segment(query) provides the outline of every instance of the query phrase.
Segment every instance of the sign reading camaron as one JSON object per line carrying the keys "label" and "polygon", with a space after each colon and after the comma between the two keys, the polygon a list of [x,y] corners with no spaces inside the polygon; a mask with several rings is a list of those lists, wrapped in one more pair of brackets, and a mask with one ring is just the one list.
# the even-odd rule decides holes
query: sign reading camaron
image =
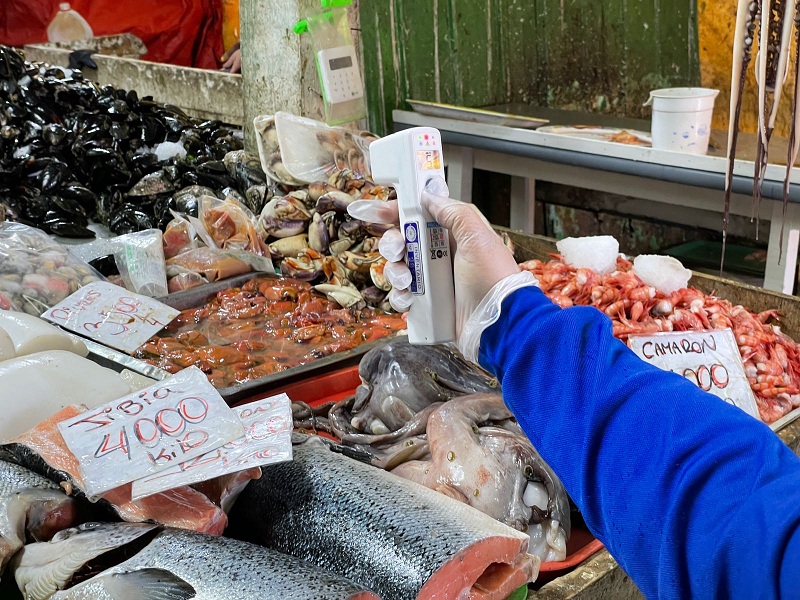
{"label": "sign reading camaron", "polygon": [[747,378],[735,338],[731,329],[724,329],[711,332],[668,332],[649,335],[630,336],[628,340],[631,348],[640,358],[662,369],[677,373],[693,382],[702,389],[719,397],[723,400],[740,408],[755,418],[759,418],[756,402]]}

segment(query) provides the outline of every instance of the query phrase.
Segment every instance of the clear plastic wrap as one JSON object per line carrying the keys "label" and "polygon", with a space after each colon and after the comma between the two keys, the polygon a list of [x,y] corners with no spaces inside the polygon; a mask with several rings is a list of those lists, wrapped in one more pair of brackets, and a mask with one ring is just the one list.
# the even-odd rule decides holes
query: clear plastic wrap
{"label": "clear plastic wrap", "polygon": [[205,277],[208,283],[252,271],[251,265],[237,257],[238,253],[212,248],[203,247],[187,251],[167,260],[167,272],[170,277],[176,276],[187,271],[197,273]]}
{"label": "clear plastic wrap", "polygon": [[199,219],[217,247],[232,250],[245,250],[263,256],[269,256],[269,249],[259,237],[255,229],[256,218],[244,205],[230,197],[222,200],[209,196],[201,196],[199,211]]}
{"label": "clear plastic wrap", "polygon": [[126,288],[134,292],[153,297],[162,297],[168,293],[162,235],[161,231],[157,229],[150,229],[142,231],[124,235],[114,239],[114,258]]}
{"label": "clear plastic wrap", "polygon": [[4,222],[0,224],[0,309],[14,309],[38,316],[48,308],[53,306],[88,283],[105,279],[92,267],[76,258],[63,246],[54,241],[41,230],[18,223]]}
{"label": "clear plastic wrap", "polygon": [[294,180],[305,183],[326,180],[334,173],[346,170],[352,171],[357,177],[370,177],[368,146],[377,136],[368,132],[353,131],[340,127],[332,127],[318,121],[283,112],[277,112],[274,116],[275,126],[283,168]]}
{"label": "clear plastic wrap", "polygon": [[198,244],[196,237],[197,233],[193,224],[181,214],[171,211],[174,219],[168,223],[163,234],[163,248],[165,260],[189,250],[196,248]]}

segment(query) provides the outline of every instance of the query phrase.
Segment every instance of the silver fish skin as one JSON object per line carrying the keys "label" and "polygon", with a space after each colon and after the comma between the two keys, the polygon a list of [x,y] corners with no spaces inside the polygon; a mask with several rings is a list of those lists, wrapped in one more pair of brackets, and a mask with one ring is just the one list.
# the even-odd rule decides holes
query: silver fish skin
{"label": "silver fish skin", "polygon": [[[378,600],[375,594],[339,576],[321,571],[312,565],[287,555],[252,544],[228,538],[208,535],[186,530],[166,528],[155,536],[143,549],[127,560],[73,587],[54,594],[53,599],[82,600],[86,598],[141,598],[215,600],[298,600],[312,598],[327,600]],[[153,591],[150,596],[142,595],[142,585]],[[73,535],[72,542],[78,545],[81,535]],[[130,524],[109,524],[109,534],[115,526],[125,526]],[[139,574],[135,577],[125,577],[126,574]]]}
{"label": "silver fish skin", "polygon": [[465,504],[413,482],[331,451],[324,443],[312,438],[294,447],[293,461],[266,466],[261,479],[251,482],[239,497],[230,514],[228,535],[267,546],[303,559],[341,575],[373,590],[386,600],[401,600],[421,598],[453,599],[467,597],[470,589],[487,569],[505,569],[515,575],[505,579],[516,584],[506,594],[537,577],[540,560],[527,554],[528,536],[505,525]]}
{"label": "silver fish skin", "polygon": [[49,539],[56,531],[74,524],[77,519],[77,510],[74,503],[57,484],[21,466],[0,460],[0,573],[4,570],[9,560],[24,544],[27,534],[34,539],[43,540]]}
{"label": "silver fish skin", "polygon": [[27,544],[16,556],[11,564],[17,585],[27,600],[46,600],[59,590],[63,589],[75,573],[88,563],[105,553],[129,544],[142,536],[161,528],[157,525],[142,523],[102,523],[92,522],[57,532],[49,542]]}

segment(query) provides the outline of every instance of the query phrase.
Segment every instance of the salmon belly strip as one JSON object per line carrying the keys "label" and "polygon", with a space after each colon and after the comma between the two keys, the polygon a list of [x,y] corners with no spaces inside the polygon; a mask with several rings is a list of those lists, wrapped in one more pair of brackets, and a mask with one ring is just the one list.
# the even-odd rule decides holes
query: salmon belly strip
{"label": "salmon belly strip", "polygon": [[[216,535],[221,534],[227,525],[227,515],[202,493],[187,486],[183,486],[146,497],[134,502],[131,496],[131,484],[129,483],[99,495],[109,502],[123,520],[133,522],[152,520],[165,525]],[[69,451],[57,426],[59,422],[81,414],[87,409],[81,405],[70,405],[12,441],[25,446],[37,454],[51,467],[67,473],[79,488],[84,488],[77,458]]]}

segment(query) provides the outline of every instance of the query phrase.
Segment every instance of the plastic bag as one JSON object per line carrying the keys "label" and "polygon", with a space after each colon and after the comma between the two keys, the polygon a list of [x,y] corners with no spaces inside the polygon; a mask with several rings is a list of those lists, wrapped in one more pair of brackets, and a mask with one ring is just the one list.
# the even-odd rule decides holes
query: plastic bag
{"label": "plastic bag", "polygon": [[166,226],[163,236],[163,250],[165,258],[168,259],[181,253],[197,247],[196,232],[194,225],[188,220],[180,214],[170,210],[174,218]]}
{"label": "plastic bag", "polygon": [[150,229],[120,236],[114,240],[114,257],[126,288],[137,293],[152,297],[160,297],[168,294],[162,236],[161,230],[156,229]]}
{"label": "plastic bag", "polygon": [[[331,127],[321,122],[287,113],[276,113],[276,115],[258,115],[253,121],[261,166],[268,178],[282,185],[296,187],[322,180],[339,171],[349,170],[359,177],[370,177],[368,146],[379,136],[366,131],[355,132],[339,127]],[[280,119],[282,135],[279,135],[277,123]]]}
{"label": "plastic bag", "polygon": [[224,249],[239,250],[245,250],[263,256],[269,256],[269,249],[260,238],[256,232],[254,215],[244,206],[233,198],[229,197],[222,201],[214,197],[208,196],[202,196],[200,200],[199,213],[200,220],[217,247]]}
{"label": "plastic bag", "polygon": [[253,269],[250,265],[235,256],[230,252],[214,248],[203,247],[185,252],[167,261],[167,274],[171,277],[178,276],[188,271],[202,275],[210,282],[249,272]]}
{"label": "plastic bag", "polygon": [[188,270],[181,270],[172,276],[168,268],[168,291],[170,294],[183,291],[209,283],[207,279],[201,274]]}
{"label": "plastic bag", "polygon": [[82,286],[94,281],[105,280],[99,273],[87,264],[77,259],[62,245],[54,241],[41,230],[18,223],[4,222],[0,224],[0,309],[13,309],[38,316],[76,291]]}

